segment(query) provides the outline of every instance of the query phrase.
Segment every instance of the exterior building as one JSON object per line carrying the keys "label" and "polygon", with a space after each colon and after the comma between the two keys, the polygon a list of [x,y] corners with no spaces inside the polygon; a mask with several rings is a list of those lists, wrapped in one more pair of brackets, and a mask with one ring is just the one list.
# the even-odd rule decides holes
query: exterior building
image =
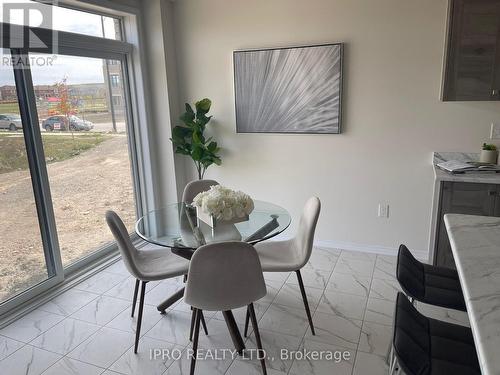
{"label": "exterior building", "polygon": [[103,60],[103,73],[105,81],[105,86],[109,89],[109,94],[105,97],[109,108],[113,108],[116,116],[118,119],[122,119],[124,115],[125,111],[125,102],[123,86],[123,79],[121,63],[116,60]]}
{"label": "exterior building", "polygon": [[0,87],[0,100],[5,101],[17,101],[17,97],[16,88],[17,87],[9,85],[5,85]]}

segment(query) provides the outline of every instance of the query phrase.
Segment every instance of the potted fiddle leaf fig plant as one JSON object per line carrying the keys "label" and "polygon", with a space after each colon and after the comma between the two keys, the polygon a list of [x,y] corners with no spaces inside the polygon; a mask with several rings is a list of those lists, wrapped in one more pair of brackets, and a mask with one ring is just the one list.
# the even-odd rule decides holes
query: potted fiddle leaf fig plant
{"label": "potted fiddle leaf fig plant", "polygon": [[221,165],[221,159],[218,153],[220,149],[215,141],[213,141],[212,137],[206,138],[204,134],[207,125],[213,116],[207,116],[211,106],[211,99],[205,98],[195,103],[195,111],[188,102],[185,106],[186,111],[179,117],[183,124],[173,128],[171,140],[175,148],[175,153],[181,154],[191,157],[196,167],[199,179],[203,179],[205,172],[212,164]]}

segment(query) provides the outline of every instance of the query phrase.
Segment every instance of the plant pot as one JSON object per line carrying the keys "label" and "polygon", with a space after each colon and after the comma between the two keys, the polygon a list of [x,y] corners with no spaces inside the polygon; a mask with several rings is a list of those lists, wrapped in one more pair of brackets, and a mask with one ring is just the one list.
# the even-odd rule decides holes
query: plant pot
{"label": "plant pot", "polygon": [[498,150],[482,150],[480,154],[480,160],[478,160],[482,163],[488,163],[495,164],[497,163],[498,155]]}
{"label": "plant pot", "polygon": [[[229,224],[233,224],[241,222],[247,221],[249,220],[249,216],[247,215],[243,217],[233,217],[233,218],[229,220],[225,220],[217,219],[212,215],[204,212],[200,209],[197,206],[197,217],[199,221],[203,221],[204,223],[208,225],[212,228],[214,228],[219,225]],[[198,225],[199,227],[199,222]]]}

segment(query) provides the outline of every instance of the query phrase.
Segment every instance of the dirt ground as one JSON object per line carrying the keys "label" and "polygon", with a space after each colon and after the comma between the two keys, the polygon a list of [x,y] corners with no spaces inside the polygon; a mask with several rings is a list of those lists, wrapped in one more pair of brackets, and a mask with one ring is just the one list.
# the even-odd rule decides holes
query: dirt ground
{"label": "dirt ground", "polygon": [[[115,135],[94,148],[68,160],[52,163],[47,166],[63,264],[67,265],[112,240],[112,236],[105,222],[104,214],[109,208],[117,211],[129,229],[133,228],[135,217],[133,190],[126,135]],[[33,285],[47,278],[44,255],[42,247],[30,175],[28,171],[16,171],[0,175],[0,224],[1,228],[0,245],[0,302]]]}

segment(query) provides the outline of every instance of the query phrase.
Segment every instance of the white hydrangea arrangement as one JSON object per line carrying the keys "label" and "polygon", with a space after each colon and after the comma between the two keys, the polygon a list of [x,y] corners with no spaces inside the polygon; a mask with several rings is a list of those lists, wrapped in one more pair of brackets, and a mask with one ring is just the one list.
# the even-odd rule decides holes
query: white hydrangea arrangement
{"label": "white hydrangea arrangement", "polygon": [[254,210],[254,202],[248,195],[240,191],[236,191],[220,185],[215,185],[210,187],[210,190],[198,194],[193,200],[193,205],[195,206],[204,213],[210,215],[217,220],[228,221],[235,219],[245,219]]}

